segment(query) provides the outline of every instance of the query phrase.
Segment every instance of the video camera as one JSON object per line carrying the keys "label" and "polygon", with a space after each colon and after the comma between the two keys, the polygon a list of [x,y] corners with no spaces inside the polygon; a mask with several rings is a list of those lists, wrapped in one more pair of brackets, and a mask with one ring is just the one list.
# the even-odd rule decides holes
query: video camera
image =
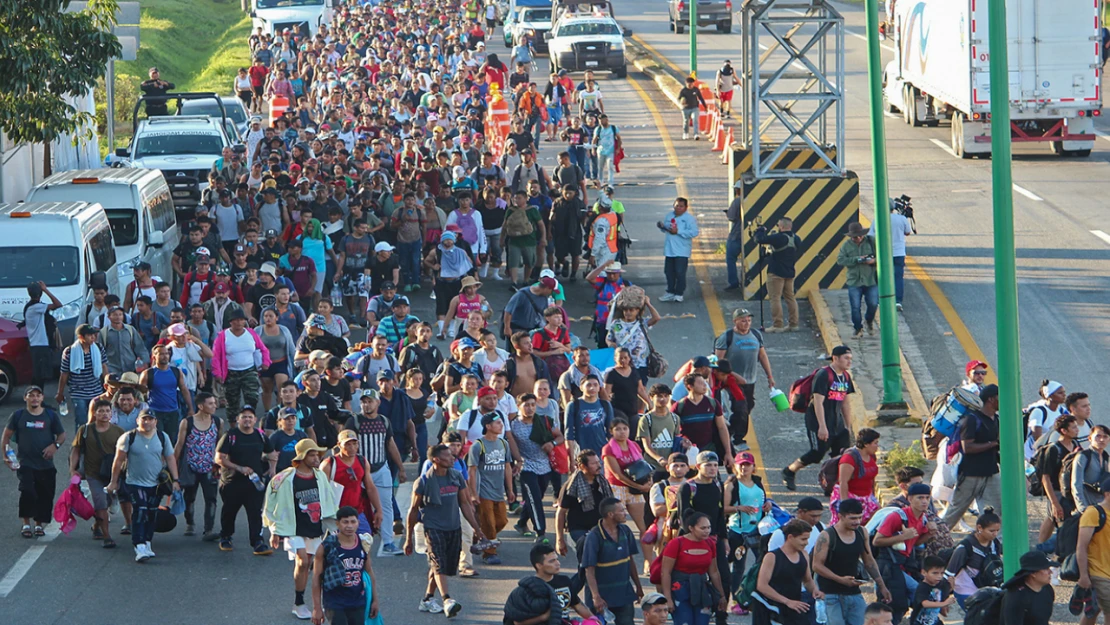
{"label": "video camera", "polygon": [[899,213],[909,220],[913,233],[917,233],[916,223],[914,217],[914,213],[912,205],[912,198],[903,193],[900,197],[891,199],[891,210]]}

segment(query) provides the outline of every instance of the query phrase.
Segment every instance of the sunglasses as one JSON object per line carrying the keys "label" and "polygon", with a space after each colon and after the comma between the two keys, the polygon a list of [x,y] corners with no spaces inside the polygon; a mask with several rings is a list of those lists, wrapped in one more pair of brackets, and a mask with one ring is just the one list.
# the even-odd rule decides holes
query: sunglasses
{"label": "sunglasses", "polygon": [[971,373],[974,375],[986,375],[988,371],[984,370],[975,370]]}

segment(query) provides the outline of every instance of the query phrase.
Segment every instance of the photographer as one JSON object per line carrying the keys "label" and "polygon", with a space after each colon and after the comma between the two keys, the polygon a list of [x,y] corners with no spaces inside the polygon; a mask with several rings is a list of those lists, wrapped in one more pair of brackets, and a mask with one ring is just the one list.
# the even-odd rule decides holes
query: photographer
{"label": "photographer", "polygon": [[877,268],[876,263],[877,246],[873,237],[857,222],[851,222],[847,234],[848,240],[843,243],[838,253],[837,264],[848,269],[846,284],[848,288],[854,336],[858,338],[863,336],[863,318],[861,314],[862,300],[867,303],[866,320],[868,333],[874,335],[874,321],[878,306]]}
{"label": "photographer", "polygon": [[[916,232],[913,222],[913,212],[910,196],[903,195],[899,198],[891,198],[890,205],[890,217],[892,250],[895,285],[896,307],[899,312],[903,311],[904,280],[906,249],[906,237]],[[867,236],[875,238],[875,225],[873,222]]]}
{"label": "photographer", "polygon": [[[754,231],[754,238],[759,244],[768,246],[770,254],[767,266],[768,270],[768,296],[770,300],[773,326],[765,331],[769,333],[798,330],[799,319],[798,306],[794,294],[795,264],[799,251],[799,240],[796,234],[792,232],[792,220],[785,217],[777,222],[777,232],[769,232],[762,224]],[[784,328],[781,298],[786,300],[789,326]]]}

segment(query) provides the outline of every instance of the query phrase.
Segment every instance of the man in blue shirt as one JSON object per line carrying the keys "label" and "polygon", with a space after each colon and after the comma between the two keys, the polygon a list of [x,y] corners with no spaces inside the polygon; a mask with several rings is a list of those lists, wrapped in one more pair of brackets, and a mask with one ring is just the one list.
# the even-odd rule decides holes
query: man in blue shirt
{"label": "man in blue shirt", "polygon": [[391,302],[392,315],[381,320],[375,333],[386,338],[390,348],[396,345],[403,347],[407,327],[410,322],[420,322],[419,318],[410,314],[410,302],[405,296],[398,296]]}
{"label": "man in blue shirt", "polygon": [[638,545],[631,531],[625,524],[627,516],[625,504],[615,498],[607,498],[600,503],[601,522],[587,534],[583,545],[581,565],[586,574],[586,602],[594,614],[602,614],[607,610],[614,615],[613,625],[634,625],[634,603],[644,595],[634,555],[638,552]]}
{"label": "man in blue shirt", "polygon": [[608,433],[613,417],[613,405],[599,397],[601,387],[599,378],[591,373],[583,377],[580,384],[583,396],[569,403],[566,412],[566,439],[576,441],[580,451],[591,450],[599,454],[609,439]]}
{"label": "man in blue shirt", "polygon": [[686,278],[689,260],[692,254],[693,239],[699,235],[697,220],[688,211],[688,199],[679,196],[674,202],[672,211],[661,221],[657,222],[657,227],[665,233],[664,248],[665,265],[664,270],[667,282],[666,293],[660,297],[660,301],[671,301],[682,302],[686,285]]}

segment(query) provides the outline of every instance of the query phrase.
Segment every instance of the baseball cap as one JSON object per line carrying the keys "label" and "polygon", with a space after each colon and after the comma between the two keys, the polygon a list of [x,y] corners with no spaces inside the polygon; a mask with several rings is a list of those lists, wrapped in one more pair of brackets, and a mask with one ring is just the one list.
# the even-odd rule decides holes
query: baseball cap
{"label": "baseball cap", "polygon": [[673,452],[668,458],[667,464],[669,465],[675,463],[688,464],[688,457],[685,453],[679,452]]}
{"label": "baseball cap", "polygon": [[297,417],[297,410],[294,408],[283,408],[279,413],[279,418],[293,417]]}
{"label": "baseball cap", "polygon": [[245,247],[241,245],[237,245],[234,249],[234,253],[237,254],[245,254],[247,250],[246,249]]}
{"label": "baseball cap", "polygon": [[471,338],[467,337],[459,340],[459,347],[464,348],[479,349],[479,344]]}
{"label": "baseball cap", "polygon": [[407,297],[399,296],[394,298],[394,299],[391,303],[391,308],[395,308],[404,305],[411,305]]}
{"label": "baseball cap", "polygon": [[733,318],[735,319],[747,317],[753,317],[752,313],[746,308],[736,308],[733,313]]}
{"label": "baseball cap", "polygon": [[497,395],[497,391],[489,386],[484,386],[478,390],[477,394],[478,398],[481,398],[490,395]]}
{"label": "baseball cap", "polygon": [[558,285],[557,281],[553,278],[547,277],[543,277],[540,281],[540,285],[545,288],[551,289],[555,289]]}
{"label": "baseball cap", "polygon": [[25,391],[24,398],[33,392],[37,392],[41,394],[45,394],[42,388],[36,385],[29,385]]}
{"label": "baseball cap", "polygon": [[391,281],[384,281],[381,286],[381,290],[396,290],[396,285]]}
{"label": "baseball cap", "polygon": [[818,499],[814,497],[802,497],[797,504],[797,509],[803,511],[816,511],[825,509],[823,503]]}
{"label": "baseball cap", "polygon": [[387,369],[382,369],[377,372],[376,377],[377,380],[394,380],[395,376],[392,369],[386,368]]}
{"label": "baseball cap", "polygon": [[313,327],[322,329],[326,328],[326,320],[323,316],[314,314],[309,317],[307,324]]}
{"label": "baseball cap", "polygon": [[169,326],[168,330],[171,335],[177,336],[181,336],[189,333],[184,324],[180,323],[176,323]]}
{"label": "baseball cap", "polygon": [[225,294],[229,292],[230,288],[228,284],[223,282],[219,282],[214,285],[213,289],[215,293],[220,294]]}
{"label": "baseball cap", "polygon": [[836,357],[851,353],[851,349],[845,345],[839,345],[832,350],[832,356]]}
{"label": "baseball cap", "polygon": [[365,401],[373,400],[380,401],[380,395],[378,391],[373,389],[364,390],[360,398],[360,402]]}
{"label": "baseball cap", "polygon": [[309,363],[319,359],[324,358],[331,358],[331,353],[325,350],[317,349],[312,351],[309,355]]}
{"label": "baseball cap", "polygon": [[753,454],[749,452],[740,452],[736,457],[735,461],[737,465],[746,464],[755,465],[755,460]]}
{"label": "baseball cap", "polygon": [[711,367],[712,364],[709,358],[705,356],[698,356],[693,359],[692,363],[692,367],[695,368]]}
{"label": "baseball cap", "polygon": [[376,243],[374,250],[375,252],[392,251],[395,249],[392,245],[387,242],[384,241]]}
{"label": "baseball cap", "polygon": [[200,257],[202,256],[207,257],[211,257],[211,251],[206,247],[200,247],[195,251],[196,256]]}
{"label": "baseball cap", "polygon": [[651,592],[643,597],[643,598],[640,602],[641,609],[645,609],[653,606],[666,604],[667,600],[665,596],[657,592]]}
{"label": "baseball cap", "polygon": [[[495,422],[495,421],[502,420],[502,415],[498,412],[495,411],[482,416],[481,423],[483,426],[487,426]],[[496,394],[496,391],[493,392]]]}
{"label": "baseball cap", "polygon": [[711,462],[719,462],[719,457],[715,452],[711,451],[702,451],[696,456],[696,461],[698,465]]}
{"label": "baseball cap", "polygon": [[989,365],[987,363],[980,360],[973,360],[968,362],[965,368],[965,374],[970,375],[972,371],[978,368],[989,368]]}

